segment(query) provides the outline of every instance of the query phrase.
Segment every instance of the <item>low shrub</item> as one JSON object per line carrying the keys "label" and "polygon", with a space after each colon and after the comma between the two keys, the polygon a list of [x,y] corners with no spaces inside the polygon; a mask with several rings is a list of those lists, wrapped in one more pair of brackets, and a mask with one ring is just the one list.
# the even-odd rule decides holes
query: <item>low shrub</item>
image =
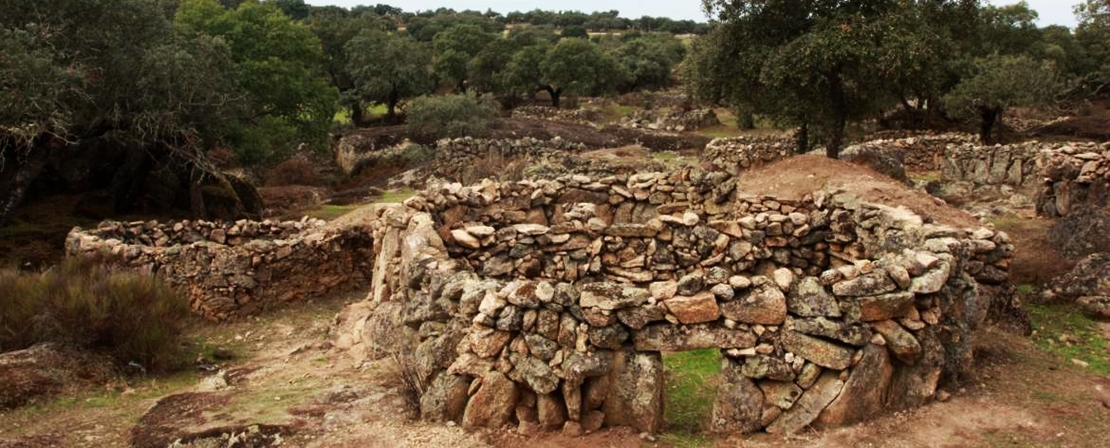
{"label": "low shrub", "polygon": [[93,260],[70,260],[41,274],[18,273],[13,271],[0,272],[0,351],[20,350],[42,342],[61,343],[108,354],[120,367],[134,362],[147,370],[162,371],[175,367],[180,360],[180,334],[190,311],[187,301],[151,275],[128,271],[114,271]]}
{"label": "low shrub", "polygon": [[492,105],[473,96],[465,95],[447,95],[443,96],[423,96],[412,100],[406,109],[407,116],[406,121],[408,129],[411,133],[427,135],[437,139],[442,138],[460,137],[474,134],[487,128],[489,120],[494,117],[495,111]]}
{"label": "low shrub", "polygon": [[296,157],[279,164],[271,169],[267,177],[267,184],[270,186],[288,186],[292,185],[315,186],[319,184],[319,178],[315,168],[311,162],[302,158]]}

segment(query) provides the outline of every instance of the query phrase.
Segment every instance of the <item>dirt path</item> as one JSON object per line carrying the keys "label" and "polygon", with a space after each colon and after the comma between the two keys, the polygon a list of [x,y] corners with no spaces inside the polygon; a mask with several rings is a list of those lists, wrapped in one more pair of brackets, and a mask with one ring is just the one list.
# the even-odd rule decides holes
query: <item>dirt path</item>
{"label": "dirt path", "polygon": [[[190,372],[172,377],[134,381],[131,386],[117,385],[112,391],[93,391],[55,399],[49,404],[0,413],[0,447],[77,446],[129,447],[131,440],[175,440],[178,434],[209,432],[215,435],[244,432],[251,424],[278,429],[283,447],[522,447],[742,446],[747,447],[889,447],[1110,446],[1104,432],[1110,425],[1110,379],[1087,374],[1069,362],[1049,356],[1024,339],[991,330],[980,335],[978,379],[953,392],[951,399],[919,409],[886,416],[862,425],[783,438],[764,434],[713,441],[670,437],[643,437],[626,429],[608,430],[578,438],[549,434],[530,439],[510,431],[483,431],[469,433],[450,425],[416,423],[397,388],[392,366],[386,361],[355,365],[349,357],[331,348],[327,331],[333,317],[346,302],[359,299],[357,294],[342,301],[310,304],[247,322],[196,328],[191,336],[205,347],[229,349],[238,357],[223,367],[226,389],[214,376]],[[131,433],[142,417],[146,431]]]}

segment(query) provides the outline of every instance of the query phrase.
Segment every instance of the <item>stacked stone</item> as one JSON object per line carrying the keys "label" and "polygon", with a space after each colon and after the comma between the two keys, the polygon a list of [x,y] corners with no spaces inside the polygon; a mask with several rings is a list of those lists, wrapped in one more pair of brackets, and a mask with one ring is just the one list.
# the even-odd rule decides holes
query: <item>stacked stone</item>
{"label": "stacked stone", "polygon": [[796,432],[812,424],[835,425],[858,421],[882,409],[917,406],[931,399],[942,375],[955,375],[970,355],[971,328],[982,319],[988,304],[979,297],[977,279],[1003,282],[1012,249],[1005,234],[984,229],[971,232],[927,224],[907,210],[858,203],[846,195],[814,194],[798,202],[736,194],[733,180],[724,174],[687,171],[598,179],[576,176],[548,182],[440,186],[407,202],[412,219],[396,219],[394,239],[409,243],[409,251],[442,255],[407,265],[403,255],[376,261],[402,273],[410,290],[399,296],[371,293],[375,301],[404,300],[403,322],[419,336],[416,353],[430,360],[421,415],[432,420],[455,420],[469,427],[498,427],[512,423],[524,431],[562,428],[570,432],[623,425],[652,433],[662,425],[662,352],[715,348],[723,351],[725,384],[719,388],[710,426],[720,432]]}
{"label": "stacked stone", "polygon": [[714,164],[733,174],[746,169],[784,159],[793,155],[796,148],[796,142],[790,137],[754,137],[740,136],[742,137],[719,138],[712,141],[707,145],[701,156],[701,162]]}
{"label": "stacked stone", "polygon": [[99,224],[96,230],[87,234],[103,240],[117,240],[124,244],[141,246],[164,247],[189,244],[206,241],[229,246],[240,246],[256,239],[287,239],[305,231],[317,229],[326,225],[325,221],[306,217],[299,221],[257,221],[241,220],[233,222],[217,222],[201,220],[186,220],[174,223],[161,223],[155,220],[126,222],[106,221]]}
{"label": "stacked stone", "polygon": [[721,124],[714,110],[710,109],[697,109],[688,111],[671,109],[660,115],[658,110],[638,110],[627,116],[622,118],[620,126],[631,129],[646,129],[679,132],[695,131],[702,128],[716,126]]}
{"label": "stacked stone", "polygon": [[[917,134],[900,131],[887,131],[873,136],[868,141],[855,146],[860,146],[876,148],[882,153],[900,159],[907,171],[933,171],[942,169],[945,157],[945,150],[950,145],[974,145],[979,141],[976,136],[964,133]],[[849,146],[845,151],[854,148]]]}
{"label": "stacked stone", "polygon": [[1037,197],[1037,212],[1048,217],[1067,216],[1077,209],[1087,206],[1096,207],[1104,207],[1110,204],[1110,143],[1070,143],[1054,145],[1043,149],[1037,154],[1036,163],[1037,171],[1043,181]]}
{"label": "stacked stone", "polygon": [[1019,187],[1030,185],[1037,181],[1036,165],[1037,153],[1047,145],[1033,141],[1011,145],[982,146],[975,143],[951,144],[945,148],[942,177],[945,182],[969,182],[979,186],[985,185]]}
{"label": "stacked stone", "polygon": [[373,242],[362,227],[332,228],[322,221],[307,218],[300,221],[275,222],[238,221],[234,223],[216,223],[204,221],[183,221],[178,223],[138,222],[106,222],[90,233],[75,227],[66,238],[66,255],[74,257],[107,257],[107,262],[153,274],[188,298],[194,311],[208,320],[221,321],[249,316],[285,303],[320,297],[355,286],[369,275],[371,268],[369,254]]}
{"label": "stacked stone", "polygon": [[1081,309],[1094,316],[1101,319],[1110,319],[1110,254],[1104,253],[1098,253],[1087,256],[1079,262],[1073,270],[1051,281],[1045,289],[1044,294],[1047,299],[1056,300],[1068,300],[1075,301]]}
{"label": "stacked stone", "polygon": [[513,109],[512,116],[514,118],[534,119],[567,122],[581,124],[592,125],[601,120],[601,112],[596,109],[557,109],[552,107],[542,106],[523,106]]}

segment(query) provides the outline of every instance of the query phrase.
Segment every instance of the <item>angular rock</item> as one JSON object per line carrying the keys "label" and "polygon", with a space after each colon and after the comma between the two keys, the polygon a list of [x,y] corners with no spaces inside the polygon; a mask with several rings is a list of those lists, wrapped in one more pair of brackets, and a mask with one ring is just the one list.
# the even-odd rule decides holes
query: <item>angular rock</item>
{"label": "angular rock", "polygon": [[882,269],[877,269],[871,273],[863,275],[850,280],[844,280],[833,285],[833,293],[837,296],[843,296],[854,297],[880,295],[894,290],[898,287]]}
{"label": "angular rock", "polygon": [[495,371],[487,373],[482,379],[480,387],[470,398],[463,416],[462,423],[463,428],[499,428],[509,423],[513,415],[519,393],[517,385],[502,373]]}
{"label": "angular rock", "polygon": [[777,287],[766,285],[734,300],[720,305],[721,314],[727,318],[741,323],[765,325],[781,325],[785,320],[787,312],[786,296]]}
{"label": "angular rock", "polygon": [[771,434],[792,434],[800,432],[810,425],[829,404],[836,398],[843,388],[844,382],[840,380],[838,372],[828,371],[823,373],[814,385],[810,388],[796,401],[791,409],[785,412],[765,430]]}
{"label": "angular rock", "polygon": [[512,333],[501,331],[489,331],[484,334],[475,332],[470,334],[470,349],[477,355],[482,358],[490,358],[498,355],[512,337]]}
{"label": "angular rock", "polygon": [[537,416],[539,424],[546,429],[553,430],[562,427],[567,419],[567,411],[562,399],[559,394],[551,393],[553,394],[539,394],[537,398]]}
{"label": "angular rock", "polygon": [[471,249],[478,249],[482,246],[480,240],[465,230],[459,229],[450,231],[452,237],[456,243],[463,247]]}
{"label": "angular rock", "polygon": [[789,410],[805,391],[792,382],[776,381],[761,381],[757,384],[763,393],[763,402],[764,406],[775,406],[785,410]]}
{"label": "angular rock", "polygon": [[582,287],[579,305],[584,308],[593,307],[609,311],[638,306],[645,304],[651,296],[649,291],[644,289],[616,283],[599,282],[588,284]]}
{"label": "angular rock", "polygon": [[692,324],[716,321],[720,316],[720,311],[717,304],[715,296],[712,292],[707,291],[703,291],[691,296],[676,296],[664,302],[669,311],[683,324]]}
{"label": "angular rock", "polygon": [[909,365],[914,365],[922,355],[922,346],[912,334],[896,322],[892,320],[875,322],[871,324],[875,331],[883,336],[886,342],[886,346],[896,358]]}
{"label": "angular rock", "polygon": [[664,371],[662,359],[660,353],[642,353],[627,348],[616,353],[611,374],[609,393],[602,410],[605,416],[605,424],[609,426],[626,426],[634,428],[637,432],[658,433],[664,423],[663,407]]}
{"label": "angular rock", "polygon": [[673,281],[666,281],[662,282],[654,282],[649,285],[649,289],[652,297],[659,301],[664,301],[673,297],[677,294],[678,288],[678,283]]}
{"label": "angular rock", "polygon": [[823,317],[803,319],[794,319],[794,331],[813,336],[817,336],[840,341],[855,346],[863,346],[867,344],[872,336],[871,331],[864,325],[854,325],[846,323],[842,321],[830,320]]}
{"label": "angular rock", "polygon": [[841,314],[836,300],[822,285],[819,279],[812,277],[806,277],[797,283],[791,294],[787,298],[787,307],[790,313],[802,317],[840,317]]}
{"label": "angular rock", "polygon": [[911,292],[897,292],[899,293],[886,294],[875,296],[859,297],[860,320],[866,322],[870,322],[904,317],[913,311],[915,294]]}
{"label": "angular rock", "polygon": [[780,358],[763,355],[746,358],[740,370],[742,376],[753,379],[761,379],[766,378],[777,381],[791,381],[796,377],[790,365]]}
{"label": "angular rock", "polygon": [[704,277],[699,272],[694,274],[689,274],[682,277],[679,281],[677,287],[677,294],[687,296],[691,296],[702,290],[704,286]]}
{"label": "angular rock", "polygon": [[620,349],[624,341],[628,339],[629,335],[627,330],[621,325],[610,325],[603,327],[591,327],[588,331],[589,340],[592,346],[608,349]]}
{"label": "angular rock", "polygon": [[783,348],[795,354],[820,366],[835,370],[844,370],[850,366],[854,351],[831,342],[809,336],[793,331],[784,331],[782,339]]}
{"label": "angular rock", "polygon": [[656,306],[646,305],[641,307],[625,308],[617,311],[616,314],[619,320],[625,325],[632,329],[637,330],[644,328],[647,325],[654,322],[660,321],[665,319],[665,310]]}
{"label": "angular rock", "polygon": [[924,274],[912,280],[909,291],[918,294],[928,294],[935,293],[941,290],[947,281],[949,276],[948,264],[945,262],[939,262],[937,268],[928,271]]}
{"label": "angular rock", "polygon": [[746,378],[740,378],[735,381],[718,386],[709,424],[711,432],[718,434],[743,434],[756,432],[762,428],[761,420],[763,411],[763,400],[762,391],[756,386],[754,382]]}
{"label": "angular rock", "polygon": [[638,224],[624,223],[622,224],[613,224],[605,229],[604,234],[610,236],[627,237],[650,238],[654,237],[658,233],[658,229],[656,229],[644,224]]}
{"label": "angular rock", "polygon": [[547,394],[555,391],[559,384],[559,379],[547,363],[534,357],[520,355],[512,352],[510,359],[514,366],[517,373],[523,378],[525,383],[534,391],[539,394]]}
{"label": "angular rock", "polygon": [[752,332],[735,330],[716,324],[698,324],[683,326],[667,324],[653,324],[633,333],[633,339],[636,350],[645,351],[666,351],[671,352],[695,350],[709,348],[736,348],[740,349],[754,347],[756,343],[756,337]]}
{"label": "angular rock", "polygon": [[881,411],[885,403],[885,395],[892,379],[893,369],[887,349],[879,345],[869,344],[865,349],[861,360],[851,371],[850,375],[838,397],[821,413],[814,423],[817,427],[826,428],[848,425],[861,422]]}

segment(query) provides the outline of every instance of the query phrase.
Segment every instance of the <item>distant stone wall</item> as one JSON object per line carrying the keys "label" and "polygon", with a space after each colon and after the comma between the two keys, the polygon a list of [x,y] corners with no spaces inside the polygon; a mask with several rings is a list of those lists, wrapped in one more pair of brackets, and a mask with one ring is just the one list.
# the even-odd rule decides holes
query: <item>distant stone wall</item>
{"label": "distant stone wall", "polygon": [[122,266],[151,272],[188,298],[194,312],[209,320],[218,321],[241,318],[288,303],[322,297],[369,282],[373,241],[368,228],[357,226],[332,226],[318,220],[305,219],[301,221],[277,222],[240,221],[233,223],[186,221],[170,224],[156,222],[104,222],[94,230],[73,229],[66,239],[66,255],[74,257],[103,257]]}
{"label": "distant stone wall", "polygon": [[948,145],[945,150],[942,171],[942,180],[950,182],[970,182],[978,186],[992,186],[1007,185],[1013,187],[1020,187],[1033,184],[1038,181],[1036,161],[1038,152],[1045,146],[1037,142],[1027,142],[1022,144],[1008,145],[982,146],[975,144]]}
{"label": "distant stone wall", "polygon": [[521,106],[512,110],[512,118],[521,118],[560,121],[581,124],[591,125],[600,121],[602,117],[601,111],[597,109],[582,108],[568,109],[557,109],[552,107],[542,106]]}
{"label": "distant stone wall", "polygon": [[1093,143],[1072,143],[1053,145],[1038,152],[1036,160],[1037,181],[1041,182],[1036,201],[1038,213],[1050,217],[1067,217],[1077,210],[1087,207],[1103,208],[1110,204],[1110,143],[1097,144]]}
{"label": "distant stone wall", "polygon": [[638,110],[623,118],[619,126],[632,129],[647,129],[677,132],[697,131],[702,128],[716,126],[721,124],[715,112],[711,109],[697,109],[688,111],[671,109],[665,110]]}
{"label": "distant stone wall", "polygon": [[715,139],[708,144],[701,155],[701,162],[710,163],[734,175],[741,171],[787,158],[795,154],[796,142],[790,137],[732,137]]}
{"label": "distant stone wall", "polygon": [[881,410],[918,406],[931,400],[941,379],[958,375],[971,357],[972,328],[982,321],[991,302],[984,289],[1007,283],[1011,247],[1008,235],[983,228],[971,231],[928,224],[904,209],[859,203],[851,195],[816,192],[797,202],[741,194],[731,175],[687,170],[668,173],[647,173],[598,179],[572,175],[550,181],[439,185],[383,213],[375,227],[376,259],[371,293],[340,347],[374,346],[373,323],[392,322],[406,353],[414,353],[424,391],[420,414],[427,420],[460,422],[465,428],[516,425],[524,432],[546,429],[593,430],[606,425],[655,432],[661,429],[664,382],[661,352],[714,348],[722,350],[725,383],[719,386],[710,426],[717,432],[795,433],[810,425],[832,426],[860,421]]}
{"label": "distant stone wall", "polygon": [[955,133],[933,134],[908,134],[904,132],[889,132],[878,136],[858,145],[877,148],[881,148],[883,152],[894,155],[901,159],[906,171],[935,171],[943,169],[946,155],[946,149],[951,145],[976,145],[979,139],[972,134]]}

